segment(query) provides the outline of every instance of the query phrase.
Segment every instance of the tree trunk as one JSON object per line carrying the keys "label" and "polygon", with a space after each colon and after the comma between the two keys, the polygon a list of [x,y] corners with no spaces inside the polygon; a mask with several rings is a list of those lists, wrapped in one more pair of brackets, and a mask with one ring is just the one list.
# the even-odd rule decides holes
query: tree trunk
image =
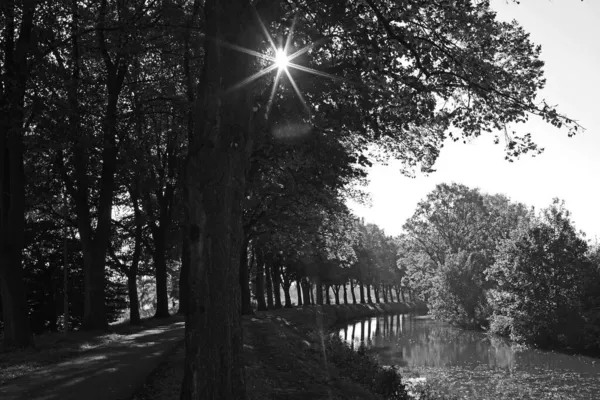
{"label": "tree trunk", "polygon": [[396,300],[399,304],[402,300],[400,295],[400,291],[398,286],[394,286],[394,290],[396,294]]}
{"label": "tree trunk", "polygon": [[139,325],[141,322],[139,308],[139,301],[137,287],[137,273],[130,272],[127,276],[127,282],[129,302],[130,316],[130,324],[135,325]]}
{"label": "tree trunk", "polygon": [[315,305],[316,304],[314,291],[313,284],[311,281],[309,284],[309,291],[310,303],[311,305]]}
{"label": "tree trunk", "polygon": [[301,306],[303,305],[302,298],[302,290],[300,280],[296,280],[297,301],[297,305]]}
{"label": "tree trunk", "polygon": [[322,285],[320,277],[317,276],[315,280],[316,280],[316,304],[319,305],[323,305],[323,285]]}
{"label": "tree trunk", "polygon": [[313,304],[312,302],[312,298],[311,293],[310,284],[307,279],[308,278],[302,278],[301,286],[302,286],[303,295],[303,299],[304,305],[309,305]]}
{"label": "tree trunk", "polygon": [[264,271],[266,279],[267,306],[269,310],[274,308],[273,289],[272,275],[270,262],[266,261],[265,262],[264,267]]}
{"label": "tree trunk", "polygon": [[367,293],[367,302],[370,304],[372,304],[371,289],[371,285],[369,284],[366,285]]}
{"label": "tree trunk", "polygon": [[354,289],[355,289],[354,281],[351,278],[350,283],[350,289],[353,301],[353,304],[357,304],[357,301]]}
{"label": "tree trunk", "polygon": [[386,285],[382,285],[382,291],[383,301],[384,303],[388,303],[388,298],[387,287]]}
{"label": "tree trunk", "polygon": [[190,263],[190,252],[188,231],[189,227],[186,219],[182,224],[181,233],[182,243],[181,264],[179,280],[179,305],[178,314],[183,315],[188,311],[189,297],[189,287],[188,283]]}
{"label": "tree trunk", "polygon": [[380,299],[379,286],[377,285],[373,285],[373,289],[375,300],[375,301],[378,305],[380,303]]}
{"label": "tree trunk", "polygon": [[252,314],[253,312],[251,304],[250,283],[248,260],[248,239],[246,235],[241,249],[240,261],[239,266],[239,281],[241,292],[241,315],[247,315]]}
{"label": "tree trunk", "polygon": [[360,296],[360,302],[361,304],[365,304],[364,286],[364,285],[361,280],[361,282],[359,282],[360,292],[359,290]]}
{"label": "tree trunk", "polygon": [[88,172],[89,162],[87,148],[88,144],[86,138],[81,138],[77,146],[74,164],[76,170],[75,174],[78,181],[78,185],[75,202],[78,216],[80,233],[84,255],[84,312],[82,329],[87,330],[106,329],[108,325],[105,304],[105,275],[106,257],[109,241],[112,222],[112,205],[114,196],[118,149],[117,144],[117,120],[119,99],[125,76],[128,70],[128,61],[118,56],[120,62],[114,62],[106,49],[104,26],[107,10],[107,1],[102,1],[99,8],[97,38],[107,74],[105,84],[107,92],[107,100],[102,123],[102,149],[101,154],[102,166],[98,185],[99,197],[97,207],[96,230],[92,233],[92,219],[90,214],[89,195],[88,189],[91,178]]}
{"label": "tree trunk", "polygon": [[186,316],[186,352],[181,400],[246,400],[241,317],[241,296],[239,282],[239,259],[243,242],[243,202],[248,164],[253,141],[252,132],[253,119],[252,96],[247,85],[224,96],[222,92],[252,74],[253,58],[241,52],[233,51],[222,45],[222,41],[236,44],[246,48],[256,48],[254,40],[259,34],[259,29],[250,34],[248,28],[255,20],[249,0],[207,0],[204,5],[205,19],[204,30],[207,38],[204,42],[204,65],[199,85],[194,139],[189,147],[188,168],[190,227],[191,266],[190,281],[190,311]]}
{"label": "tree trunk", "polygon": [[343,285],[343,294],[344,304],[348,304],[347,289],[347,285],[345,282]]}
{"label": "tree trunk", "polygon": [[262,249],[258,247],[255,247],[254,251],[256,255],[256,276],[255,280],[256,288],[256,292],[255,296],[257,303],[257,310],[262,311],[268,309],[265,300],[265,295],[264,284],[265,286],[264,277],[264,258]]}
{"label": "tree trunk", "polygon": [[334,292],[335,300],[335,304],[338,305],[340,304],[339,294],[340,288],[340,286],[338,285],[336,285],[333,290]]}
{"label": "tree trunk", "polygon": [[278,263],[274,263],[271,268],[273,288],[274,302],[274,308],[278,309],[282,308],[281,297],[280,270],[280,266]]}
{"label": "tree trunk", "polygon": [[291,308],[293,307],[290,294],[291,283],[288,279],[284,279],[283,286],[284,295],[285,303],[285,308]]}
{"label": "tree trunk", "polygon": [[330,285],[326,284],[325,286],[324,284],[325,290],[325,301],[327,305],[331,304],[330,293]]}
{"label": "tree trunk", "polygon": [[160,319],[169,317],[168,286],[166,258],[165,240],[163,232],[154,236],[154,249],[155,249],[153,257],[155,266],[156,300],[156,309],[154,317]]}
{"label": "tree trunk", "polygon": [[[2,88],[0,100],[0,287],[4,324],[4,346],[9,347],[26,347],[33,346],[33,338],[30,326],[22,260],[22,253],[24,245],[25,211],[25,191],[23,129],[24,119],[24,102],[30,67],[28,61],[30,50],[35,44],[31,34],[36,2],[25,2],[22,6],[20,25],[16,27],[14,6],[4,5],[3,21],[6,25],[3,31],[3,67]],[[14,38],[18,28],[19,36]]]}

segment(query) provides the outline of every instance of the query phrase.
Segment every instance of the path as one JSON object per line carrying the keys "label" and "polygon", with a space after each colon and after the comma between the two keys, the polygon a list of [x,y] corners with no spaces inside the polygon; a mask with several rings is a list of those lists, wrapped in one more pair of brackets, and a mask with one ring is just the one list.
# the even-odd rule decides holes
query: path
{"label": "path", "polygon": [[184,335],[184,322],[160,326],[126,336],[122,341],[112,343],[86,352],[81,356],[56,364],[47,366],[28,375],[15,379],[0,387],[0,399],[9,400],[125,400],[130,398],[163,359],[166,353],[182,342]]}

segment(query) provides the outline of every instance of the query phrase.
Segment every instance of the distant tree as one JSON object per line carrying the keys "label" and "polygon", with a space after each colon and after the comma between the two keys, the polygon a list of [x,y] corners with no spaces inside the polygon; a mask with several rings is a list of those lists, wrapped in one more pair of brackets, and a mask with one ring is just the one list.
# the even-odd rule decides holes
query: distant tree
{"label": "distant tree", "polygon": [[462,251],[455,254],[449,254],[444,265],[440,266],[433,283],[432,297],[429,303],[431,313],[438,318],[460,326],[472,328],[479,328],[487,325],[489,314],[486,298],[486,292],[490,285],[485,282],[486,277],[485,272],[490,262],[480,253],[469,253]]}
{"label": "distant tree", "polygon": [[495,263],[487,270],[488,277],[497,285],[497,289],[490,291],[489,301],[494,313],[492,324],[501,327],[515,340],[534,342],[543,345],[567,345],[574,340],[573,335],[577,335],[581,330],[582,289],[585,285],[584,277],[591,266],[586,254],[588,248],[587,244],[576,231],[570,219],[570,214],[559,200],[555,199],[552,205],[543,211],[540,217],[529,224],[524,224],[499,245]]}

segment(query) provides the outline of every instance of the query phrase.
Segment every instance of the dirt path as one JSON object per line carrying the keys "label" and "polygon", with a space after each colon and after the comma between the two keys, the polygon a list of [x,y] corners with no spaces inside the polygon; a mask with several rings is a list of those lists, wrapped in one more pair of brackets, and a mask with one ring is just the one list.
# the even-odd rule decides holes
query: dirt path
{"label": "dirt path", "polygon": [[47,366],[28,375],[12,380],[0,387],[0,399],[5,400],[77,400],[125,400],[131,398],[134,393],[171,350],[184,339],[184,322],[177,322],[172,324],[160,326],[126,336],[122,340],[86,352],[81,356],[56,364]]}

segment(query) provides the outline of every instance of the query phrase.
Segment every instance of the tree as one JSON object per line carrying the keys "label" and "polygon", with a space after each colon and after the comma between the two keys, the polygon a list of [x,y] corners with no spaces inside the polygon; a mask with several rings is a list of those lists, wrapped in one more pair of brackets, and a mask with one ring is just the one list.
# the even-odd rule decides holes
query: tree
{"label": "tree", "polygon": [[489,314],[487,308],[486,293],[489,286],[485,281],[485,272],[490,263],[481,253],[461,251],[455,254],[448,254],[445,264],[441,267],[434,280],[430,308],[431,313],[437,318],[459,325],[470,328],[479,328],[487,325]]}
{"label": "tree", "polygon": [[2,297],[2,312],[4,320],[4,346],[28,347],[34,345],[29,323],[23,272],[22,257],[25,220],[25,196],[24,155],[25,98],[32,68],[31,54],[36,45],[36,37],[34,33],[34,16],[38,6],[37,1],[30,0],[21,2],[11,1],[5,2],[0,9],[0,17],[4,23],[1,30],[3,34],[1,81],[0,88],[0,293]]}
{"label": "tree", "polygon": [[246,398],[242,350],[242,331],[240,315],[240,297],[239,280],[240,251],[243,242],[242,207],[249,156],[252,149],[252,121],[261,116],[253,112],[251,93],[247,87],[222,97],[222,91],[234,85],[251,74],[253,64],[248,56],[221,46],[222,41],[250,48],[257,48],[255,41],[257,30],[253,31],[253,15],[249,1],[220,1],[208,0],[204,6],[206,35],[204,64],[196,97],[194,133],[189,144],[186,178],[189,196],[185,199],[190,222],[189,229],[190,267],[188,280],[190,285],[188,309],[186,316],[186,352],[181,399],[242,399]]}
{"label": "tree", "polygon": [[542,345],[567,345],[575,340],[572,336],[581,330],[581,290],[584,286],[585,271],[590,270],[590,263],[586,256],[587,244],[578,234],[572,225],[569,212],[559,200],[555,199],[552,205],[543,211],[541,217],[529,224],[524,224],[499,245],[495,263],[487,271],[488,278],[497,285],[497,289],[490,291],[489,301],[493,308],[495,323],[499,326],[515,340],[532,342]]}

